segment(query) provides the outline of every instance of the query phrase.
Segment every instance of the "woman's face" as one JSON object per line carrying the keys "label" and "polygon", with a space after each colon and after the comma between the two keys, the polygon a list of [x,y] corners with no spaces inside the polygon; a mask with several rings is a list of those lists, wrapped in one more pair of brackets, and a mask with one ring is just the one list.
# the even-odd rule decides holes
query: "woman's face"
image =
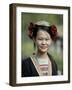
{"label": "woman's face", "polygon": [[42,53],[48,52],[47,51],[48,49],[51,44],[51,40],[52,41],[49,33],[43,30],[39,30],[37,33],[36,40],[35,38],[35,43],[37,47],[37,50]]}

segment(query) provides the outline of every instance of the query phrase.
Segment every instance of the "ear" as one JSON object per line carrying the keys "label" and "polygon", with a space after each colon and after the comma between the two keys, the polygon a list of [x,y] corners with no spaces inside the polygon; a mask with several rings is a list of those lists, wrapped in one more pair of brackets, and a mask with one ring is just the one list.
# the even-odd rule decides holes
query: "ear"
{"label": "ear", "polygon": [[36,47],[36,42],[35,38],[33,38],[34,46],[34,50]]}
{"label": "ear", "polygon": [[52,38],[50,44],[53,44],[53,41]]}
{"label": "ear", "polygon": [[33,40],[34,44],[36,41],[34,37]]}
{"label": "ear", "polygon": [[50,45],[53,44],[52,38],[50,41]]}

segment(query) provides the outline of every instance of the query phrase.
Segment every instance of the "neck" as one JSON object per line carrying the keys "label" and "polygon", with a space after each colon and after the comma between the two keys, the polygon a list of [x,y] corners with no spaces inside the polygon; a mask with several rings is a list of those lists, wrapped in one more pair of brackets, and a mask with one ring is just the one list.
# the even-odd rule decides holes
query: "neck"
{"label": "neck", "polygon": [[37,52],[37,57],[44,59],[48,58],[47,52],[43,53],[39,52]]}

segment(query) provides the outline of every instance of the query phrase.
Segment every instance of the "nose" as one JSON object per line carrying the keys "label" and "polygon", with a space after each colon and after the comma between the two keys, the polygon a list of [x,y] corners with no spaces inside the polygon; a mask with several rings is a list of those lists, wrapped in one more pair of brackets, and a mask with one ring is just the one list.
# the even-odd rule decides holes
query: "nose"
{"label": "nose", "polygon": [[44,39],[42,42],[43,45],[47,43],[46,42]]}

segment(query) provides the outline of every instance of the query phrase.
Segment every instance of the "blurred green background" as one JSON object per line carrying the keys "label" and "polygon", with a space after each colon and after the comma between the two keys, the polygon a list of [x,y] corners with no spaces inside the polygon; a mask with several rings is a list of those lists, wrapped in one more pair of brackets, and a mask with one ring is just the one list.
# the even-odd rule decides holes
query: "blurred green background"
{"label": "blurred green background", "polygon": [[28,28],[28,26],[30,22],[34,22],[34,23],[38,21],[42,21],[41,20],[49,22],[52,26],[52,24],[56,25],[58,32],[58,38],[56,42],[53,42],[53,43],[48,51],[53,57],[54,58],[56,62],[58,67],[58,71],[59,75],[63,74],[63,15],[59,14],[50,14],[36,13],[22,13],[21,16],[21,31],[22,29],[21,34],[21,54],[22,52],[21,56],[22,54],[22,59],[25,58],[29,57],[34,52],[33,41],[29,38],[27,34]]}

